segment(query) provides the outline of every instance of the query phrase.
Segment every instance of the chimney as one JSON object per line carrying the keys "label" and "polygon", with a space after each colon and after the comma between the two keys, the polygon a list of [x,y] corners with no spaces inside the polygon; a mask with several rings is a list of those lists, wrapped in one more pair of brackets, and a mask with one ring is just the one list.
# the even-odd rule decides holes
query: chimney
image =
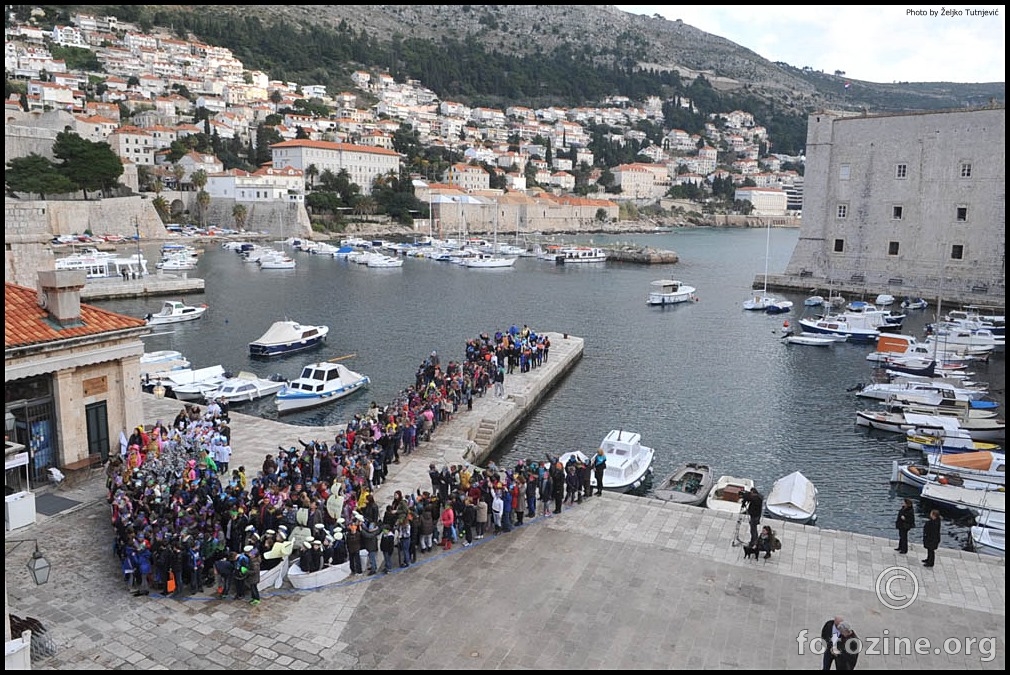
{"label": "chimney", "polygon": [[85,284],[85,274],[83,270],[45,270],[39,272],[39,305],[47,311],[49,320],[59,329],[82,325],[81,318],[81,310],[80,293]]}

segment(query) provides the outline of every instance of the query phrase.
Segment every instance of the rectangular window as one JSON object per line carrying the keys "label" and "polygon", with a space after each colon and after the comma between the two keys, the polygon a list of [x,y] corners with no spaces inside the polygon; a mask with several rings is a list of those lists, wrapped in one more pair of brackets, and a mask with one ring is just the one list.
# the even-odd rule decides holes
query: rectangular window
{"label": "rectangular window", "polygon": [[892,220],[901,220],[903,215],[903,207],[899,205],[893,205],[892,208],[892,212],[891,216]]}
{"label": "rectangular window", "polygon": [[833,248],[834,252],[839,253],[844,252],[844,239],[835,239]]}
{"label": "rectangular window", "polygon": [[837,219],[845,219],[847,216],[847,204],[839,204],[837,207]]}
{"label": "rectangular window", "polygon": [[839,176],[840,180],[849,180],[850,176],[850,165],[846,164],[840,165]]}
{"label": "rectangular window", "polygon": [[970,178],[972,174],[972,163],[962,162],[960,165],[960,178]]}
{"label": "rectangular window", "polygon": [[967,222],[967,213],[968,211],[966,206],[957,206],[956,209],[956,222]]}
{"label": "rectangular window", "polygon": [[953,260],[963,260],[963,245],[957,244],[952,245],[950,258]]}
{"label": "rectangular window", "polygon": [[899,242],[891,241],[888,245],[888,255],[894,256],[898,255],[899,251]]}
{"label": "rectangular window", "polygon": [[907,178],[907,164],[897,164],[896,167],[895,177],[898,179],[903,179]]}

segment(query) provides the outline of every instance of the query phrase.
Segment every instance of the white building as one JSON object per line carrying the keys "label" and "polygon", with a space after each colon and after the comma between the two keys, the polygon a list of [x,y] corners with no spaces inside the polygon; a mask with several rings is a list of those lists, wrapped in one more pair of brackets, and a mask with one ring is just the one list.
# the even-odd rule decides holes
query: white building
{"label": "white building", "polygon": [[320,174],[327,170],[335,174],[346,169],[352,183],[357,184],[364,193],[369,193],[376,177],[392,172],[398,174],[400,169],[400,156],[397,152],[384,148],[332,142],[294,139],[275,144],[271,148],[274,168],[292,167],[304,171],[313,164]]}
{"label": "white building", "polygon": [[208,175],[206,190],[211,197],[233,199],[240,202],[304,202],[304,174],[301,170],[290,167],[278,169],[271,167],[263,167],[253,173],[235,169]]}
{"label": "white building", "polygon": [[752,206],[752,214],[774,216],[785,215],[787,207],[787,196],[784,190],[777,188],[743,187],[737,187],[734,196],[735,200],[749,202]]}

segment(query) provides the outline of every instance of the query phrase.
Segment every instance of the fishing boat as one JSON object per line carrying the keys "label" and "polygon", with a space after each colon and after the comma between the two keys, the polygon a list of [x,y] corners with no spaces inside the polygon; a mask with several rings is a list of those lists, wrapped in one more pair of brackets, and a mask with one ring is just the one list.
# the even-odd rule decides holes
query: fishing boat
{"label": "fishing boat", "polygon": [[698,300],[695,294],[696,288],[685,284],[678,280],[662,279],[651,282],[651,285],[655,288],[649,293],[647,304],[654,306],[662,306],[694,301]]}
{"label": "fishing boat", "polygon": [[784,343],[811,346],[828,347],[840,342],[844,342],[848,339],[846,335],[837,335],[810,333],[805,332],[795,333],[788,331],[781,338]]}
{"label": "fishing boat", "polygon": [[156,313],[149,313],[145,318],[148,325],[156,325],[178,323],[198,319],[202,317],[209,307],[205,304],[194,306],[187,305],[180,301],[165,301],[160,311]]}
{"label": "fishing boat", "polygon": [[979,490],[936,482],[927,482],[922,488],[921,496],[938,504],[955,509],[971,511],[990,510],[1005,513],[1005,492],[1001,490]]}
{"label": "fishing boat", "polygon": [[607,259],[607,253],[603,248],[584,246],[562,246],[557,252],[553,262],[567,265],[574,264],[597,263],[604,263]]}
{"label": "fishing boat", "polygon": [[891,483],[904,485],[920,490],[929,483],[937,483],[941,485],[948,485],[975,490],[1002,490],[1005,483],[1005,475],[985,475],[981,470],[974,473],[963,473],[954,467],[945,470],[934,463],[925,465],[914,462],[901,462],[893,459],[892,466]]}
{"label": "fishing boat", "polygon": [[269,357],[292,353],[316,347],[324,342],[329,330],[326,325],[303,325],[297,322],[289,320],[274,322],[269,329],[258,339],[249,344],[250,355],[256,357]]}
{"label": "fishing boat", "polygon": [[927,301],[920,297],[907,296],[902,302],[900,306],[902,310],[921,310],[926,309],[928,305]]}
{"label": "fishing boat", "polygon": [[299,377],[293,380],[281,389],[276,396],[276,404],[278,412],[286,412],[313,407],[338,400],[365,388],[370,382],[368,376],[352,371],[342,364],[330,362],[317,362],[305,366]]}
{"label": "fishing boat", "polygon": [[736,515],[741,512],[743,504],[743,496],[751,490],[755,485],[753,480],[748,478],[740,478],[724,475],[717,480],[706,498],[706,506],[710,509]]}
{"label": "fishing boat", "polygon": [[817,517],[818,491],[810,480],[797,470],[775,481],[769,494],[764,503],[765,509],[769,516],[782,520],[802,524],[811,524],[815,522]]}
{"label": "fishing boat", "polygon": [[703,504],[711,489],[714,481],[714,477],[710,467],[705,464],[691,462],[680,466],[654,489],[654,496],[660,500],[697,506]]}

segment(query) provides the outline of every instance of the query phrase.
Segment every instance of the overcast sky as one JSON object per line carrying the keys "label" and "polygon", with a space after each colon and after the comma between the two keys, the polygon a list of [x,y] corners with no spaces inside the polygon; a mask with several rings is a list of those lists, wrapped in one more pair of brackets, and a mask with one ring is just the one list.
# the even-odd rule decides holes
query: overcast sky
{"label": "overcast sky", "polygon": [[[784,6],[616,5],[621,10],[650,16],[658,14],[670,20],[680,19],[693,27],[730,40],[772,61],[782,61],[796,67],[808,66],[829,74],[841,69],[849,78],[884,83],[899,81],[918,82],[1005,82],[1005,5],[959,7],[962,16],[940,16],[940,5],[814,6]],[[997,11],[999,16],[969,16],[965,9]],[[910,10],[926,11],[927,16],[909,15]]]}

